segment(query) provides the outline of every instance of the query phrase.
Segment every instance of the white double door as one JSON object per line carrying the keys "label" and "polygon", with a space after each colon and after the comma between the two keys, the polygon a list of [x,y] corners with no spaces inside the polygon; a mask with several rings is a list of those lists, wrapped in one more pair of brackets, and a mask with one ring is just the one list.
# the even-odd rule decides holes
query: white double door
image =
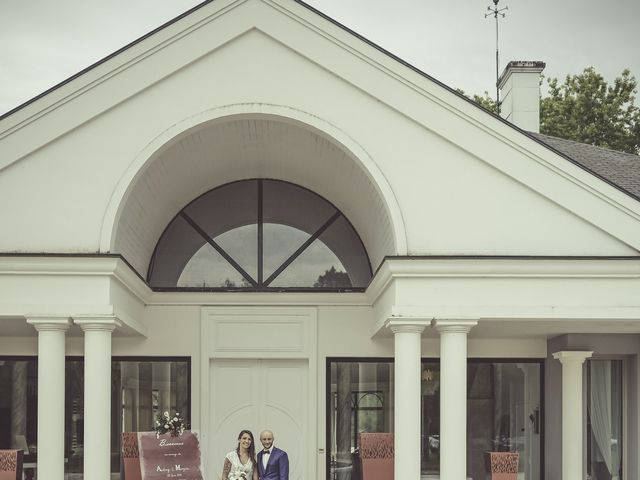
{"label": "white double door", "polygon": [[213,472],[208,472],[208,478],[215,479],[221,476],[225,454],[237,447],[237,438],[240,431],[245,429],[253,431],[256,444],[256,454],[262,447],[258,438],[261,431],[267,429],[274,432],[275,445],[288,453],[290,464],[290,480],[300,480],[309,478],[309,416],[308,360],[295,359],[288,360],[256,359],[212,359],[210,367],[210,420],[209,453],[212,457],[208,463],[213,467]]}

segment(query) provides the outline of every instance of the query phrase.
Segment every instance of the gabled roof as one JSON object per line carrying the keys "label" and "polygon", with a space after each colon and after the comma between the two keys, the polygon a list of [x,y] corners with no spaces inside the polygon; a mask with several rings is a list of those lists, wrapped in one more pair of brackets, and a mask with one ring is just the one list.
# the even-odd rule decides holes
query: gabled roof
{"label": "gabled roof", "polygon": [[603,148],[591,145],[532,132],[527,132],[539,141],[564,155],[580,166],[640,201],[640,156]]}
{"label": "gabled roof", "polygon": [[[639,201],[640,201],[640,157],[633,155],[592,146],[558,138],[530,132],[526,132],[499,116],[483,108],[463,94],[400,58],[301,0],[292,0],[326,20],[337,26],[405,67],[410,69],[496,119],[531,138],[538,143],[578,165],[590,173]],[[5,113],[0,116],[0,121],[92,70],[162,30],[177,22],[216,0],[204,0],[203,2],[146,34],[29,100]]]}
{"label": "gabled roof", "polygon": [[[41,93],[17,106],[5,113],[0,115],[0,120],[4,119],[55,90],[70,82],[111,59],[169,26],[188,16],[206,5],[214,2],[216,0],[204,0],[203,2],[195,6],[183,13],[159,26],[146,34],[136,39],[112,53],[92,64]],[[376,49],[406,67],[427,78],[433,82],[477,107],[482,108],[477,104],[457,90],[447,85],[430,75],[414,66],[363,36],[329,16],[312,6],[301,0],[292,0],[319,16],[349,33],[363,42]],[[492,115],[502,120],[502,118],[492,113],[485,110]]]}

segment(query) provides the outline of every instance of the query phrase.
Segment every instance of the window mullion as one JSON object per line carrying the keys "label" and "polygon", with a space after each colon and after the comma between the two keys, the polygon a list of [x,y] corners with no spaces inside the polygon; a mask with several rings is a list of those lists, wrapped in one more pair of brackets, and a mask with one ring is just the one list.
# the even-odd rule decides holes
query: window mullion
{"label": "window mullion", "polygon": [[263,259],[264,255],[263,244],[263,180],[259,178],[257,183],[258,189],[258,202],[257,206],[258,210],[257,241],[257,281],[259,287],[263,287]]}
{"label": "window mullion", "polygon": [[273,274],[264,281],[264,286],[267,286],[302,253],[328,228],[341,216],[341,212],[336,211],[319,229],[296,250],[278,269],[273,272]]}
{"label": "window mullion", "polygon": [[257,287],[257,283],[234,259],[216,242],[189,216],[183,211],[178,214],[206,241],[242,275],[246,280],[250,282],[253,287]]}

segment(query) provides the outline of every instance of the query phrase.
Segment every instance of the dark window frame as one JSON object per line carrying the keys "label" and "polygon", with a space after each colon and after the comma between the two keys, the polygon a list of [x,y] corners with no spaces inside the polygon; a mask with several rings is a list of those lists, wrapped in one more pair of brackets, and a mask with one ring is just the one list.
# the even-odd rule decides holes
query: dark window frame
{"label": "dark window frame", "polygon": [[[331,394],[331,363],[389,363],[394,364],[395,357],[325,357],[325,476],[326,480],[332,480],[330,476],[331,472],[331,417],[330,410],[333,406]],[[545,402],[546,398],[545,393],[545,368],[546,358],[508,358],[486,357],[488,358],[468,357],[466,363],[527,363],[539,365],[540,383],[540,409],[539,416],[540,454],[540,469],[541,479],[544,479],[545,469]],[[428,363],[433,363],[440,364],[440,357],[421,357],[421,365]]]}
{"label": "dark window frame", "polygon": [[[187,403],[189,406],[189,416],[188,421],[191,425],[193,412],[192,391],[192,356],[152,356],[111,356],[111,364],[118,362],[183,362],[187,364],[188,371],[187,386]],[[38,364],[38,355],[0,355],[0,361],[33,361]],[[84,367],[84,361],[85,357],[82,355],[65,355],[65,369],[67,362],[82,362]],[[119,455],[121,448],[121,438],[117,438],[117,442]],[[110,425],[112,425],[114,420],[113,415],[110,420]],[[66,387],[66,377],[65,379],[65,389]],[[36,412],[36,422],[37,420],[37,410]],[[122,417],[117,419],[120,421]],[[112,471],[111,473],[117,473]]]}
{"label": "dark window frame", "polygon": [[[360,287],[273,287],[269,285],[318,238],[342,216],[355,234],[368,267],[369,281],[374,277],[370,259],[360,235],[348,218],[331,202],[310,189],[288,181],[269,178],[249,178],[226,183],[218,186],[200,195],[184,206],[164,228],[154,248],[146,275],[145,281],[153,291],[162,292],[225,292],[229,291],[248,292],[353,292],[360,293],[366,291],[367,285]],[[237,183],[254,181],[257,185],[257,279],[252,278],[234,259],[188,216],[185,211],[198,200],[216,190]],[[334,209],[334,213],[295,251],[266,279],[263,278],[264,257],[263,238],[263,195],[264,181],[286,183],[320,198]],[[151,281],[157,259],[158,247],[169,227],[177,217],[181,217],[235,269],[251,286],[217,287],[168,287],[152,286]]]}

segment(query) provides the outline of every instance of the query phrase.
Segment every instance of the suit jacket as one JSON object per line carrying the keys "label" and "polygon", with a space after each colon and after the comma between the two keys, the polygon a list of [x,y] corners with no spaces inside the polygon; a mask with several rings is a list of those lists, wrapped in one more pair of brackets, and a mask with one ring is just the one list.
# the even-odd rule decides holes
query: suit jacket
{"label": "suit jacket", "polygon": [[265,470],[262,459],[263,455],[263,451],[260,451],[257,456],[258,475],[260,480],[289,480],[289,462],[287,453],[280,449],[273,447]]}

